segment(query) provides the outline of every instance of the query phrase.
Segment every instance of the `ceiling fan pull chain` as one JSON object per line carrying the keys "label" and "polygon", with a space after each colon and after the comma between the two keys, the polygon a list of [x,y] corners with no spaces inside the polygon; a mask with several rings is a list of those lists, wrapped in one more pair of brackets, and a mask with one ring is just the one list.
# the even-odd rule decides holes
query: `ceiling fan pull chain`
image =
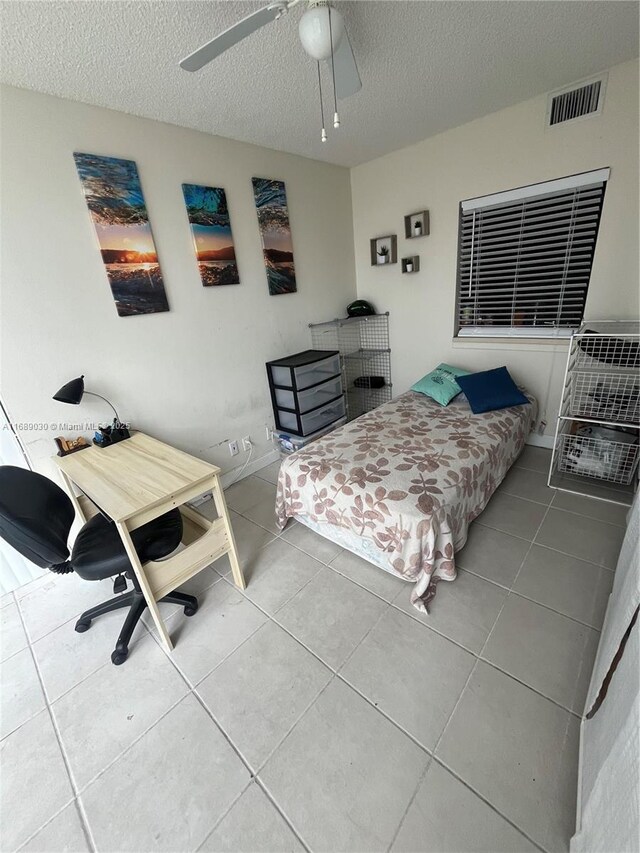
{"label": "ceiling fan pull chain", "polygon": [[334,56],[334,49],[332,33],[331,5],[328,6],[329,30],[329,41],[331,48],[331,63],[332,77],[334,101],[334,112],[333,125],[335,129],[339,128],[340,124],[337,108],[336,81],[335,77]]}
{"label": "ceiling fan pull chain", "polygon": [[321,135],[321,142],[327,142],[327,136],[325,127],[324,112],[322,94],[321,74],[320,69],[320,61],[317,62],[318,76],[319,91],[320,101],[320,107],[322,128]]}

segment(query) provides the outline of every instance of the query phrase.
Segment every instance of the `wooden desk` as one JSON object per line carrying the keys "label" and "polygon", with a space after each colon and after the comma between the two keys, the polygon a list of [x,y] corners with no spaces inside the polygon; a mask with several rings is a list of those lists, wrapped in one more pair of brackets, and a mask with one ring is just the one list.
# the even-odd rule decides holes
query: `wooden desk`
{"label": "wooden desk", "polygon": [[[236,586],[245,589],[245,582],[237,557],[235,542],[219,478],[219,468],[141,433],[136,433],[129,439],[105,448],[92,447],[63,457],[54,457],[76,510],[82,520],[86,521],[98,508],[116,525],[164,645],[169,652],[173,647],[156,602],[178,587],[204,568],[228,553]],[[185,548],[168,559],[141,564],[131,539],[130,532],[176,507],[180,507],[184,525],[183,540]],[[211,489],[218,516],[216,520],[210,521],[185,503]],[[75,493],[74,483],[83,494],[78,498]]]}

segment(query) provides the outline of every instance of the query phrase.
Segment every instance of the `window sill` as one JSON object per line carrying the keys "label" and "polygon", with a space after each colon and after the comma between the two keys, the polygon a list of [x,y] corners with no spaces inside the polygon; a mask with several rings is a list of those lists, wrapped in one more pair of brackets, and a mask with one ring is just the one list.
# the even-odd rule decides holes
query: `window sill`
{"label": "window sill", "polygon": [[570,344],[571,338],[533,338],[511,336],[507,337],[459,336],[452,338],[452,346],[456,348],[477,349],[481,350],[504,349],[522,351],[537,351],[544,350],[554,352],[566,352]]}

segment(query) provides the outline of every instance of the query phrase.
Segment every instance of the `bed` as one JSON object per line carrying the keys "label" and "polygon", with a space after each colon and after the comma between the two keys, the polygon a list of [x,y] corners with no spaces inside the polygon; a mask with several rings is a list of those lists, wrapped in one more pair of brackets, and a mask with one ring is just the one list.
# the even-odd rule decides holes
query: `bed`
{"label": "bed", "polygon": [[530,404],[474,415],[462,393],[445,408],[418,392],[409,391],[319,439],[284,459],[280,469],[276,497],[276,517],[281,529],[291,517],[383,569],[414,584],[410,598],[415,608],[427,612],[439,580],[453,581],[456,576],[455,553],[465,545],[469,524],[479,515],[521,451],[538,413],[535,399],[522,388]]}

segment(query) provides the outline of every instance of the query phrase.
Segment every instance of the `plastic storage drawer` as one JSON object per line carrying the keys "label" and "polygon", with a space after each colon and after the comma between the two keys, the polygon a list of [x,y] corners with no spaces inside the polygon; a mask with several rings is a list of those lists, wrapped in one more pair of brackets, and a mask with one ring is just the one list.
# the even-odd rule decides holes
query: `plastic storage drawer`
{"label": "plastic storage drawer", "polygon": [[280,408],[294,410],[303,414],[319,407],[323,404],[335,399],[342,394],[342,377],[338,375],[328,381],[297,393],[292,390],[274,388],[276,405]]}
{"label": "plastic storage drawer", "polygon": [[332,402],[300,417],[301,429],[298,429],[298,416],[294,413],[276,409],[276,419],[280,429],[287,430],[304,436],[317,432],[326,426],[341,418],[345,415],[345,409],[344,396]]}
{"label": "plastic storage drawer", "polygon": [[[279,360],[283,362],[289,361],[290,365],[273,362],[268,365],[273,386],[294,389],[299,391],[321,383],[341,373],[339,352],[331,352],[325,353],[321,351],[306,351],[290,358]],[[311,359],[306,363],[295,364],[296,360],[303,361],[305,357]]]}

